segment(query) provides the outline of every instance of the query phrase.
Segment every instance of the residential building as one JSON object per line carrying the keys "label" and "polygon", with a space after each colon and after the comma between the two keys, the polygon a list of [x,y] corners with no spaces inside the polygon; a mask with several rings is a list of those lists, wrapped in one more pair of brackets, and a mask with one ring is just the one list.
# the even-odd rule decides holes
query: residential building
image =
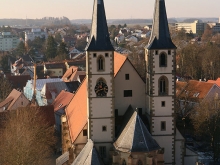
{"label": "residential building", "polygon": [[30,104],[30,102],[25,96],[22,92],[18,91],[15,89],[13,89],[11,93],[9,95],[4,101],[0,103],[0,112],[8,110],[15,110],[20,107],[25,107]]}
{"label": "residential building", "polygon": [[36,37],[43,38],[47,39],[48,36],[47,31],[46,29],[43,30],[38,28],[34,28],[32,29],[30,30],[32,31],[26,31],[25,34],[25,44],[27,44],[28,40],[33,41]]}
{"label": "residential building", "polygon": [[199,20],[196,20],[192,23],[176,23],[175,26],[175,30],[177,31],[181,31],[179,30],[183,29],[187,32],[185,33],[190,33],[192,32],[194,34],[201,34],[199,35],[203,34],[206,27],[207,23],[200,22]]}
{"label": "residential building", "polygon": [[125,41],[130,42],[136,42],[134,43],[138,42],[138,41],[137,37],[133,36],[127,36],[125,39]]}
{"label": "residential building", "polygon": [[0,32],[0,51],[8,51],[16,48],[20,42],[20,40],[18,36],[11,34],[11,32]]}
{"label": "residential building", "polygon": [[220,33],[220,23],[207,23],[210,27],[211,28],[213,33]]}
{"label": "residential building", "polygon": [[61,63],[55,62],[47,62],[49,63],[45,63],[44,66],[44,74],[49,76],[50,77],[62,77],[63,75],[66,71],[66,66],[62,61]]}
{"label": "residential building", "polygon": [[72,99],[74,95],[73,93],[68,92],[64,90],[62,90],[53,102],[52,105],[54,106],[55,122],[56,123],[55,126],[57,127],[55,127],[59,134],[60,132],[61,134],[61,116],[65,114],[65,109],[68,104],[69,104]]}
{"label": "residential building", "polygon": [[114,40],[115,42],[119,44],[120,43],[124,41],[125,39],[125,38],[124,34],[120,34],[116,36]]}
{"label": "residential building", "polygon": [[63,76],[62,79],[64,82],[70,82],[77,81],[81,83],[84,79],[86,75],[86,72],[84,71],[79,71],[78,68],[79,67],[71,66],[66,72]]}

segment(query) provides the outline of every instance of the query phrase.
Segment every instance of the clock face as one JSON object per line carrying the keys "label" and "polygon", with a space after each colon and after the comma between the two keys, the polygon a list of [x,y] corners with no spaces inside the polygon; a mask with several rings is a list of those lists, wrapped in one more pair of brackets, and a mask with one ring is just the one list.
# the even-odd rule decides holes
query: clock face
{"label": "clock face", "polygon": [[103,81],[99,81],[96,85],[95,87],[95,91],[96,95],[101,97],[106,96],[108,91],[108,87]]}

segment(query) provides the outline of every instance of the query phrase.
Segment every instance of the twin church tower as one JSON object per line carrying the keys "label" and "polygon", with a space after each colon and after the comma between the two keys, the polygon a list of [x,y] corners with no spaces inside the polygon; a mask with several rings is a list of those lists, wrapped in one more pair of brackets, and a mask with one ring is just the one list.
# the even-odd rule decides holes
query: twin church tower
{"label": "twin church tower", "polygon": [[[170,36],[165,5],[165,0],[156,0],[155,4],[152,33],[148,44],[145,48],[146,74],[146,80],[145,95],[145,109],[142,109],[143,113],[148,117],[150,128],[149,132],[164,152],[164,158],[165,164],[171,165],[175,164],[175,135],[176,131],[175,122],[175,99],[176,89],[175,76],[176,47],[173,43]],[[115,62],[114,49],[110,41],[103,0],[94,0],[93,16],[92,21],[92,25],[89,42],[86,48],[86,65],[87,101],[88,133],[88,138],[94,141],[95,146],[101,150],[100,152],[110,151],[112,148],[115,140],[116,126],[115,121],[116,117],[115,104],[116,93],[115,88],[116,85],[114,80],[115,72]],[[132,95],[132,93],[127,90],[127,95]],[[138,85],[134,81],[133,85]]]}

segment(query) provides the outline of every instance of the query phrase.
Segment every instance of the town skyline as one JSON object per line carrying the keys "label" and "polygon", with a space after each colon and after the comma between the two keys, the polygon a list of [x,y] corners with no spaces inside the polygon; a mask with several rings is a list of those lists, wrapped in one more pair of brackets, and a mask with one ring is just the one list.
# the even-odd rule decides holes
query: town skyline
{"label": "town skyline", "polygon": [[[92,8],[93,4],[93,0],[89,0],[88,2],[83,1],[71,0],[62,0],[64,1],[56,0],[55,1],[49,0],[45,1],[39,0],[38,3],[33,3],[33,1],[24,0],[20,1],[10,0],[4,0],[2,5],[0,7],[0,19],[8,18],[21,19],[39,19],[45,17],[61,17],[63,16],[67,17],[71,20],[76,19],[91,19]],[[104,0],[106,12],[107,19],[148,19],[153,18],[154,0],[129,0],[127,1],[123,0],[119,1],[113,0]],[[218,10],[218,6],[219,0],[214,0],[205,1],[197,0],[192,1],[190,0],[179,0],[174,2],[173,0],[165,0],[167,8],[167,14],[168,18],[189,17],[220,17],[220,11]]]}

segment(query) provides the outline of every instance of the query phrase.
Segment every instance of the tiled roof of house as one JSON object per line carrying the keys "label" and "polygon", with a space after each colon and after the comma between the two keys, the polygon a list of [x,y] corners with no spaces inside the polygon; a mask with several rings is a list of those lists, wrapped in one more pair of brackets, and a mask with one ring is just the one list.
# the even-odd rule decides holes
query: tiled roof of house
{"label": "tiled roof of house", "polygon": [[92,140],[88,139],[88,142],[87,143],[80,153],[77,157],[72,164],[73,165],[104,165],[96,149]]}
{"label": "tiled roof of house", "polygon": [[48,69],[55,69],[60,68],[65,69],[66,67],[64,63],[45,63],[45,68]]}
{"label": "tiled roof of house", "polygon": [[70,135],[72,142],[74,142],[85,125],[86,125],[87,121],[87,96],[86,98],[87,92],[87,85],[86,81],[84,81],[79,88],[75,95],[72,99],[68,106],[67,106],[65,110],[68,122],[69,127]]}
{"label": "tiled roof of house", "polygon": [[58,111],[58,110],[63,108],[67,106],[72,99],[74,95],[73,93],[68,92],[64,90],[62,90],[58,96],[56,98],[52,104],[54,107],[54,112]]}
{"label": "tiled roof of house", "polygon": [[204,99],[213,86],[215,84],[201,81],[191,80],[190,80],[185,87],[183,92],[181,93],[180,93],[179,97],[185,97],[187,96],[188,98],[195,99]]}
{"label": "tiled roof of house", "polygon": [[116,52],[114,52],[114,76],[116,76],[118,72],[121,68],[125,61],[126,61],[127,57],[126,55],[123,55]]}
{"label": "tiled roof of house", "polygon": [[151,35],[147,48],[150,49],[176,49],[176,47],[173,43],[171,39],[168,24],[166,10],[165,4],[165,0],[156,0],[155,4],[154,15],[153,23],[153,27]]}
{"label": "tiled roof of house", "polygon": [[122,132],[114,144],[115,147],[118,151],[131,153],[132,152],[148,152],[157,150],[161,149],[160,147],[155,140],[154,140],[144,124],[136,111],[134,111],[132,116],[129,120]]}
{"label": "tiled roof of house", "polygon": [[[68,106],[65,109],[69,127],[71,140],[74,142],[78,136],[82,129],[83,129],[87,122],[87,96],[86,98],[87,93],[87,89],[86,78],[82,83],[75,95]],[[114,75],[116,76],[122,66],[127,58],[127,57],[115,52],[114,55],[114,71],[115,71]]]}
{"label": "tiled roof of house", "polygon": [[184,91],[187,84],[187,82],[185,82],[177,81],[176,84],[176,95],[177,97]]}
{"label": "tiled roof of house", "polygon": [[25,97],[24,94],[23,94],[15,89],[12,90],[12,91],[6,99],[1,103],[0,102],[0,107],[4,107],[6,104],[10,103],[7,108],[6,110],[11,110],[11,108],[15,103],[20,96],[22,95],[22,97]]}
{"label": "tiled roof of house", "polygon": [[86,75],[85,71],[78,71],[78,67],[72,66],[66,71],[67,72],[63,75],[62,79],[63,81],[68,82],[74,81],[78,81],[79,76],[82,75]]}
{"label": "tiled roof of house", "polygon": [[220,79],[219,77],[216,81],[214,80],[209,80],[206,82],[210,83],[213,83],[219,86],[220,88]]}

